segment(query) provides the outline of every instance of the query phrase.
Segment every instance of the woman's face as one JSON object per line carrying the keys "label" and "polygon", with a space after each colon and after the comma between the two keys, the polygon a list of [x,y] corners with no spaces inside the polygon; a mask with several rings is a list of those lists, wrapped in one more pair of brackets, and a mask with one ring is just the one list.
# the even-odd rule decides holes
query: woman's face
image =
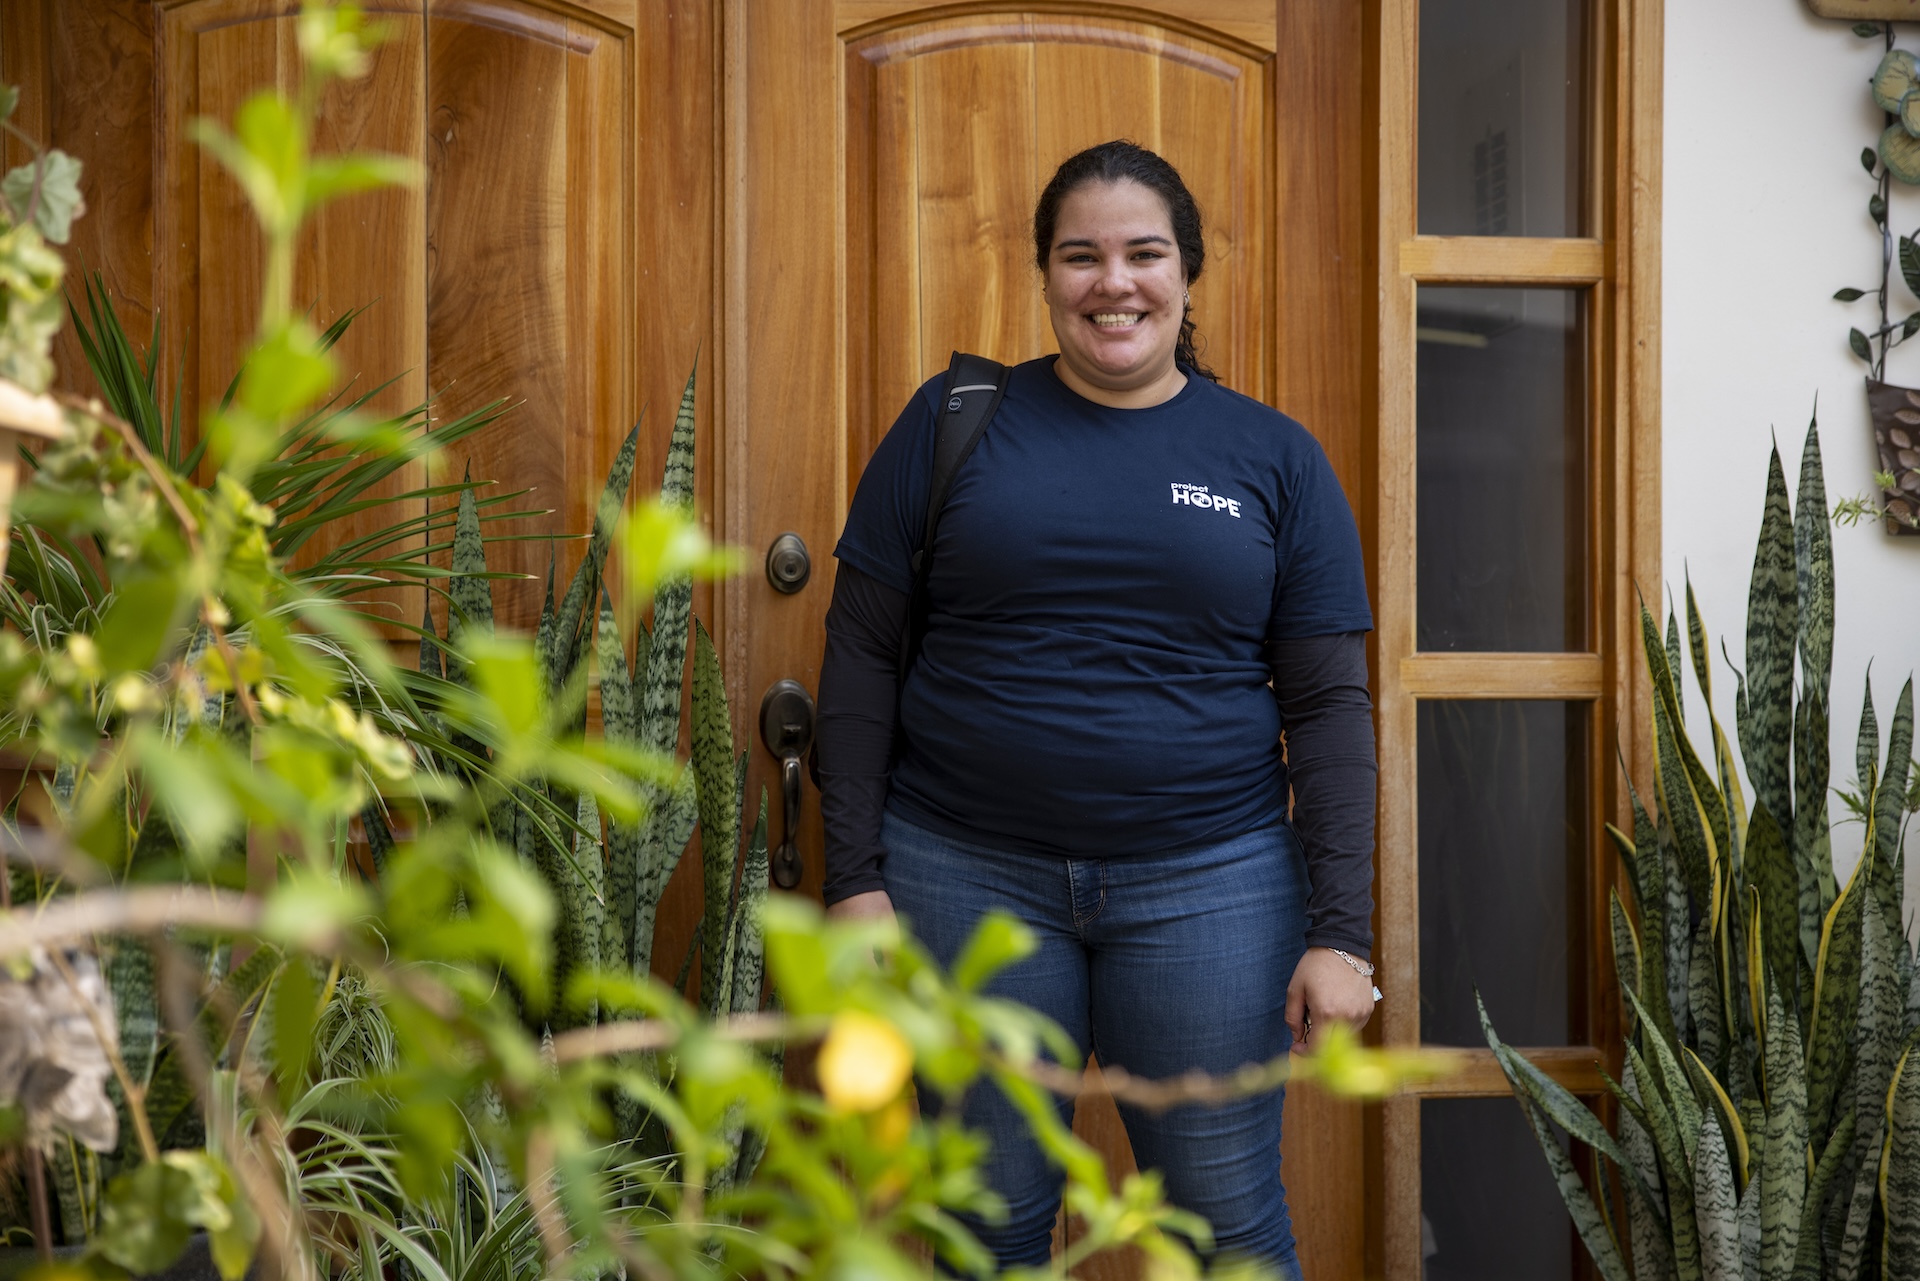
{"label": "woman's face", "polygon": [[1138,393],[1170,380],[1183,382],[1173,362],[1187,282],[1166,205],[1156,193],[1136,182],[1124,181],[1081,185],[1061,202],[1046,273],[1046,294],[1051,320],[1061,350],[1060,375],[1080,392]]}

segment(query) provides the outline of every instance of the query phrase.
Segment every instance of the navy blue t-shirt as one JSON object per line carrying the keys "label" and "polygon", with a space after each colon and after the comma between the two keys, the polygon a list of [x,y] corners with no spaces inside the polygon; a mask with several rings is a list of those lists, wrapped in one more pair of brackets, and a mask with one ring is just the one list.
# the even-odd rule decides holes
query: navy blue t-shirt
{"label": "navy blue t-shirt", "polygon": [[[1360,545],[1351,511],[1319,444],[1294,420],[1191,373],[1175,398],[1148,409],[1114,409],[1085,400],[1058,380],[1049,357],[1016,366],[994,421],[956,477],[940,519],[929,582],[930,615],[922,652],[900,696],[901,742],[888,803],[910,821],[950,836],[1002,848],[1069,856],[1125,856],[1211,845],[1281,821],[1287,788],[1265,642],[1371,629]],[[914,395],[865,468],[835,555],[890,588],[912,590],[912,556],[925,526],[940,377]]]}

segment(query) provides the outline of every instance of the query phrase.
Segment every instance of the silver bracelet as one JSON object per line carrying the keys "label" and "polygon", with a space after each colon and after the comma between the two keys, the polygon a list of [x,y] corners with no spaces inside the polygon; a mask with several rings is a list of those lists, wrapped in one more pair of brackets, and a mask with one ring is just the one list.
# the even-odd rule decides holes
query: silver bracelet
{"label": "silver bracelet", "polygon": [[[1365,978],[1371,979],[1376,972],[1376,966],[1372,963],[1359,960],[1346,951],[1335,948],[1328,948],[1331,952],[1342,960],[1357,973]],[[1383,999],[1383,994],[1377,985],[1372,985],[1372,999],[1376,1004]]]}

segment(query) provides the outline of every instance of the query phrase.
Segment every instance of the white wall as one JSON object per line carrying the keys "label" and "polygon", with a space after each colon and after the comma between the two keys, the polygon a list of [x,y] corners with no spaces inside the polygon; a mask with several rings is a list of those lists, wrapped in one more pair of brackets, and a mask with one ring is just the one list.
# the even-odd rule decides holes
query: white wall
{"label": "white wall", "polygon": [[[1877,284],[1880,246],[1866,207],[1873,188],[1858,155],[1877,140],[1883,120],[1866,91],[1882,45],[1853,35],[1849,24],[1814,18],[1799,0],[1669,0],[1666,6],[1662,353],[1664,570],[1677,602],[1688,569],[1710,634],[1727,638],[1728,652],[1743,665],[1745,599],[1762,503],[1770,432],[1777,437],[1791,487],[1817,395],[1829,501],[1868,490],[1876,463],[1862,386],[1865,367],[1847,351],[1848,326],[1867,328],[1872,302],[1837,303],[1835,289]],[[1895,538],[1865,524],[1833,530],[1837,579],[1832,751],[1834,784],[1851,784],[1863,682],[1869,659],[1883,733],[1902,683],[1920,667],[1920,537]],[[1888,381],[1920,388],[1919,337],[1889,359]],[[1896,230],[1920,228],[1920,191],[1896,185],[1891,221]],[[1721,663],[1714,672],[1717,711],[1732,738],[1731,675]],[[1850,867],[1858,852],[1859,827],[1836,830],[1835,858]],[[1920,53],[1920,24],[1900,24],[1897,44]],[[1896,281],[1894,316],[1920,308]],[[1909,858],[1909,903],[1920,880],[1920,858]]]}

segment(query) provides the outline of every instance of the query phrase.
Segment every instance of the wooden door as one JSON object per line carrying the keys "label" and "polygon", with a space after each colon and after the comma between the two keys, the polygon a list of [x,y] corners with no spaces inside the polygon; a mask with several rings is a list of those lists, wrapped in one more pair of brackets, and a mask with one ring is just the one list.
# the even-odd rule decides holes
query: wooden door
{"label": "wooden door", "polygon": [[[740,742],[750,740],[761,691],[784,676],[816,689],[835,538],[863,463],[909,391],[957,346],[1019,361],[1051,349],[1025,230],[1037,189],[1058,160],[1087,143],[1124,135],[1169,154],[1201,198],[1210,236],[1209,268],[1193,292],[1209,360],[1233,386],[1284,408],[1317,432],[1347,487],[1371,547],[1375,295],[1373,4],[1344,0],[1044,0],[927,5],[877,0],[367,0],[394,32],[369,79],[337,89],[326,107],[323,144],[393,150],[420,162],[423,185],[356,199],[326,213],[301,249],[300,290],[322,319],[371,303],[341,354],[365,382],[400,377],[380,403],[394,409],[435,394],[443,418],[503,396],[517,406],[507,422],[448,460],[511,488],[533,487],[523,534],[584,530],[612,452],[643,410],[642,476],[655,475],[682,380],[700,360],[700,507],[719,533],[758,559],[782,531],[799,532],[814,556],[812,583],[788,597],[754,571],[695,601],[721,644]],[[76,252],[103,272],[136,335],[159,319],[190,413],[225,388],[257,287],[258,243],[224,174],[180,139],[192,115],[228,113],[252,87],[292,78],[291,0],[0,0],[0,78],[25,85],[18,123],[86,160],[89,215],[77,225]],[[1377,1120],[1303,1090],[1289,1101],[1285,1164],[1307,1272],[1324,1279],[1377,1273]],[[530,624],[550,553],[568,575],[578,548],[540,540],[493,545],[493,565],[537,576],[510,588],[503,621]],[[698,920],[698,859],[687,860],[661,908],[658,954],[678,959]],[[1097,1100],[1082,1108],[1081,1128],[1126,1165],[1116,1114]],[[819,889],[818,804],[809,792],[802,838],[809,891]],[[60,351],[69,387],[88,388],[72,339]],[[753,784],[772,781],[772,758],[755,750]]]}
{"label": "wooden door", "polygon": [[[1053,350],[1029,233],[1033,201],[1058,162],[1090,143],[1125,136],[1162,152],[1180,169],[1203,207],[1210,254],[1193,296],[1207,357],[1230,386],[1289,409],[1321,434],[1356,499],[1364,497],[1366,251],[1360,7],[1341,3],[973,4],[929,6],[880,0],[730,0],[723,23],[725,159],[722,241],[725,350],[723,527],[756,558],[785,529],[803,535],[817,568],[804,592],[784,598],[755,575],[726,587],[728,635],[749,708],[772,681],[789,676],[815,686],[835,539],[862,466],[908,396],[959,347],[1014,363]],[[1356,1278],[1366,1270],[1364,1121],[1360,1111],[1302,1090],[1289,1102],[1285,1168],[1309,1274]],[[1132,1166],[1111,1100],[1085,1100],[1077,1122],[1121,1170]],[[808,813],[808,889],[819,885],[817,814]],[[1119,1276],[1132,1269],[1120,1259],[1089,1270]]]}

